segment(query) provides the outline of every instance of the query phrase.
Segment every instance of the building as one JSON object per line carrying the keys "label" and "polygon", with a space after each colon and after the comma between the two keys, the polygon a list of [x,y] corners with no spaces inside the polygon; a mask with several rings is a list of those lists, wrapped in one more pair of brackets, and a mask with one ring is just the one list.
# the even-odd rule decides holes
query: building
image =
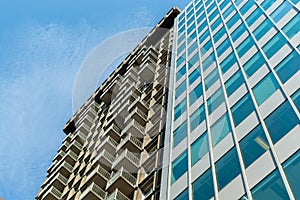
{"label": "building", "polygon": [[88,200],[105,199],[110,200],[149,199],[158,199],[160,195],[160,184],[162,156],[164,140],[165,120],[167,101],[167,87],[172,44],[174,19],[180,12],[177,8],[173,8],[168,13],[148,35],[131,53],[65,125],[64,130],[66,136],[51,165],[48,169],[48,174],[36,197],[37,200]]}
{"label": "building", "polygon": [[243,0],[194,0],[181,12],[174,7],[139,45],[121,64],[75,115],[69,121],[64,128],[66,135],[62,145],[48,170],[48,175],[35,199],[85,199],[142,199],[180,200],[187,199],[202,200],[211,199],[220,200],[300,199],[299,187],[300,183],[300,119],[300,63],[300,2],[296,0]]}
{"label": "building", "polygon": [[160,199],[220,199],[224,200],[249,199],[261,200],[266,199],[300,199],[299,187],[300,183],[300,129],[299,125],[300,93],[300,57],[299,53],[300,45],[300,2],[296,0],[265,0],[259,1],[247,0],[193,0],[175,20],[173,54],[169,85],[170,91],[175,91],[175,95],[169,94],[166,134]]}

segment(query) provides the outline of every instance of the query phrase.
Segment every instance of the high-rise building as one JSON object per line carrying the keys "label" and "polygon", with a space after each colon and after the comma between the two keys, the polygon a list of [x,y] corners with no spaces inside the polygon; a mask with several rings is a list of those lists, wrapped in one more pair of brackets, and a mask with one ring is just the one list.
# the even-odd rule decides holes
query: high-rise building
{"label": "high-rise building", "polygon": [[194,0],[179,14],[179,9],[173,8],[126,59],[120,65],[63,128],[67,136],[48,170],[48,175],[35,199],[70,199],[83,200],[92,199],[183,200],[187,199],[202,200],[233,200],[300,199],[300,116],[299,112],[300,108],[300,0]]}
{"label": "high-rise building", "polygon": [[175,91],[173,96],[169,93],[165,146],[160,199],[194,199],[205,200],[212,199],[229,200],[300,199],[300,129],[299,125],[300,93],[300,57],[299,53],[300,45],[300,0],[263,0],[259,1],[249,0],[193,0],[175,20],[173,54],[169,87],[171,91]]}
{"label": "high-rise building", "polygon": [[161,168],[164,139],[165,112],[167,104],[167,87],[172,44],[174,19],[180,12],[177,8],[173,8],[168,13],[148,35],[128,56],[100,87],[74,115],[67,123],[63,130],[67,134],[57,154],[48,170],[48,174],[35,199],[42,200],[97,200],[159,199],[160,193]]}

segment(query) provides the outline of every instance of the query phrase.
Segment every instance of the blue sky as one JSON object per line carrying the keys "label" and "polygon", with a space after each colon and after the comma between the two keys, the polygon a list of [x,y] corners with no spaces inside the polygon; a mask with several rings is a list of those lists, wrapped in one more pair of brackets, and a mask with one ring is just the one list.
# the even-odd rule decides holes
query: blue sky
{"label": "blue sky", "polygon": [[1,0],[0,5],[0,95],[0,161],[0,196],[7,200],[28,200],[33,199],[46,175],[46,171],[56,153],[64,136],[62,129],[65,123],[72,115],[72,91],[77,72],[81,64],[90,51],[105,39],[120,32],[134,28],[154,26],[167,12],[173,6],[183,7],[188,4],[189,0],[109,0],[80,0],[76,1],[66,0],[23,1],[19,0]]}

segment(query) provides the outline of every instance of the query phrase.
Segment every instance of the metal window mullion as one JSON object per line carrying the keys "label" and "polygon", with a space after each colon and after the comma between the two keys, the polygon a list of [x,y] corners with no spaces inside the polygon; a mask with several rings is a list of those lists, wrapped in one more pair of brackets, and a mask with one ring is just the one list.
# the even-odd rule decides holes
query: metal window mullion
{"label": "metal window mullion", "polygon": [[[254,95],[250,85],[246,74],[243,68],[244,67],[240,67],[241,70],[243,75],[251,97],[255,107],[256,108],[258,117],[265,132],[273,157],[274,160],[278,168],[286,188],[289,196],[291,200],[295,200],[292,191],[290,187],[282,166],[278,157],[272,140],[269,132],[262,116],[260,112],[259,107],[257,103]],[[265,59],[269,67],[274,74],[277,79],[278,79],[277,74],[272,70],[273,68],[271,67],[265,54],[262,50],[261,52]],[[234,2],[232,2],[240,16],[242,21],[244,22],[248,30],[249,30],[249,26],[246,23],[241,14],[239,10]],[[250,35],[254,39],[257,46],[258,46],[258,44],[256,39],[253,35],[251,31],[249,31]],[[237,57],[238,55],[236,49],[234,47],[234,50]],[[282,87],[282,83],[280,82],[279,81],[280,87]],[[238,58],[239,65],[242,66],[239,60]],[[230,37],[231,41],[233,40]]]}
{"label": "metal window mullion", "polygon": [[[217,59],[216,58],[217,68],[219,73],[221,85],[223,92],[224,97],[225,99],[225,103],[229,117],[230,124],[232,128],[232,134],[234,142],[237,152],[238,158],[240,163],[242,178],[244,182],[244,187],[248,196],[249,200],[252,200],[252,198],[250,190],[248,186],[248,182],[246,176],[245,166],[244,165],[241,151],[237,137],[235,129],[235,124],[234,126],[233,118],[229,103],[226,89],[225,88],[225,84],[223,78],[223,77],[220,66],[219,60]],[[214,53],[216,57],[217,58],[218,58],[218,56],[216,50],[215,43],[212,37],[212,31],[210,26],[209,25],[209,30],[211,34],[211,37]],[[224,28],[225,26],[225,22],[219,7],[217,1],[215,1],[220,16],[223,22]],[[228,30],[226,28],[227,34],[229,34]]]}

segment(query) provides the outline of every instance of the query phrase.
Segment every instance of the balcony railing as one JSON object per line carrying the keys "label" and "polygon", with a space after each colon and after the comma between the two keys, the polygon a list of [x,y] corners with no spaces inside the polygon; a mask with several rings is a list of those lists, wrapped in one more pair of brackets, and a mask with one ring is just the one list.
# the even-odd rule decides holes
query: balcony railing
{"label": "balcony railing", "polygon": [[143,138],[143,137],[145,133],[145,127],[144,127],[135,120],[133,118],[132,121],[124,128],[122,132],[123,134],[126,133],[132,133],[135,137],[139,138]]}
{"label": "balcony railing", "polygon": [[49,189],[44,195],[42,199],[49,200],[58,199],[56,200],[60,199],[60,198],[62,194],[60,191],[53,186],[49,188]]}
{"label": "balcony railing", "polygon": [[91,173],[87,175],[86,181],[87,180],[91,179],[91,177],[92,177],[96,174],[98,174],[102,176],[106,181],[109,180],[110,176],[110,173],[106,170],[100,165],[99,165],[92,171],[91,172]]}
{"label": "balcony railing", "polygon": [[117,148],[117,150],[118,154],[120,150],[124,150],[126,148],[133,152],[141,151],[143,147],[143,143],[138,139],[131,134],[129,133],[119,144]]}
{"label": "balcony railing", "polygon": [[80,196],[80,200],[98,199],[102,200],[106,199],[106,194],[108,194],[104,191],[98,186],[94,183],[93,183],[88,187],[87,187]]}
{"label": "balcony railing", "polygon": [[130,200],[130,199],[117,189],[110,195],[109,196],[106,200]]}
{"label": "balcony railing", "polygon": [[115,169],[126,168],[128,171],[137,172],[138,166],[139,168],[140,159],[127,149],[125,149],[116,159],[113,163],[112,168]]}
{"label": "balcony railing", "polygon": [[[117,180],[121,178],[121,179],[125,180],[133,189],[135,187],[137,180],[137,179],[123,168],[121,168],[117,173],[113,174],[111,178],[110,179],[107,184],[107,188],[111,187],[116,181],[117,183]],[[123,185],[124,188],[127,185]]]}

